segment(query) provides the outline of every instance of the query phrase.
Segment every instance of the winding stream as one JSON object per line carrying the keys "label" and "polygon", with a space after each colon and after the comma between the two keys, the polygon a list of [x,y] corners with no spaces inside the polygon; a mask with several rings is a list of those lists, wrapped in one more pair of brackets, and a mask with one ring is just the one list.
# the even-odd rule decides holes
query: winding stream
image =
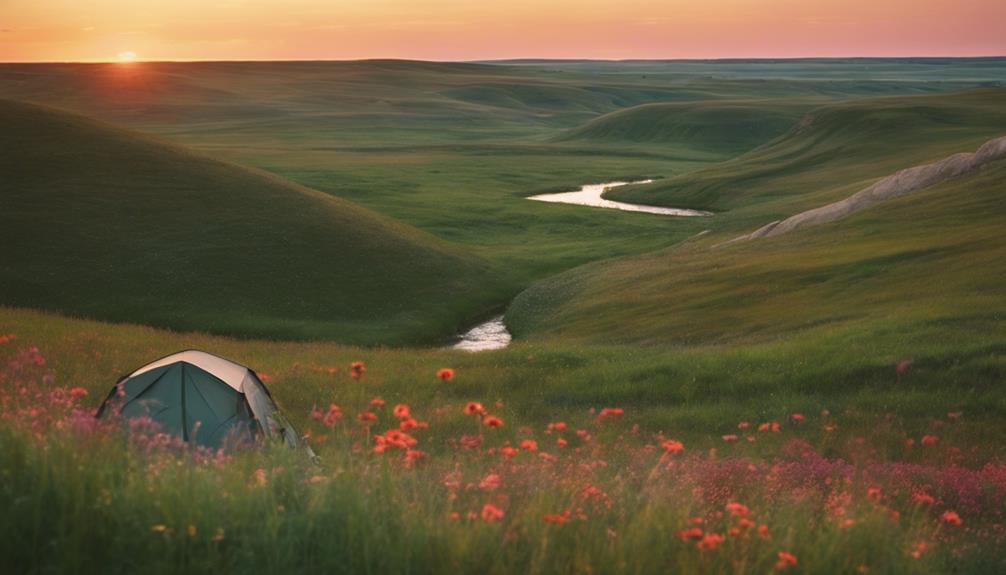
{"label": "winding stream", "polygon": [[663,215],[688,217],[709,216],[713,214],[705,211],[634,204],[604,199],[602,196],[607,189],[632,184],[643,184],[652,182],[652,179],[631,182],[612,182],[583,185],[578,191],[542,194],[528,197],[527,199],[538,201],[579,205],[615,209],[626,211],[650,213]]}
{"label": "winding stream", "polygon": [[503,321],[504,316],[500,315],[467,331],[452,348],[472,352],[500,349],[506,347],[510,342],[512,338]]}
{"label": "winding stream", "polygon": [[[543,194],[528,197],[528,199],[538,201],[570,204],[673,216],[693,217],[713,215],[709,212],[694,210],[632,204],[604,199],[602,196],[607,189],[624,185],[650,183],[653,179],[631,182],[612,182],[583,185],[578,191]],[[503,321],[505,317],[501,315],[474,327],[464,333],[452,347],[454,349],[474,352],[501,349],[508,346],[512,338]]]}

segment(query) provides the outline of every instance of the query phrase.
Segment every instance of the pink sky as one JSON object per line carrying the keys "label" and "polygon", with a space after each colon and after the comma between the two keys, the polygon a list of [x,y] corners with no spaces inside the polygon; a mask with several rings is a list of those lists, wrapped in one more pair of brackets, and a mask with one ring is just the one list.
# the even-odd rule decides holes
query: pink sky
{"label": "pink sky", "polygon": [[0,61],[77,61],[114,60],[119,53],[134,52],[141,59],[328,59],[393,58],[460,60],[532,57],[551,58],[676,58],[965,55],[1006,55],[1006,0],[510,0],[506,2],[459,0],[0,0]]}

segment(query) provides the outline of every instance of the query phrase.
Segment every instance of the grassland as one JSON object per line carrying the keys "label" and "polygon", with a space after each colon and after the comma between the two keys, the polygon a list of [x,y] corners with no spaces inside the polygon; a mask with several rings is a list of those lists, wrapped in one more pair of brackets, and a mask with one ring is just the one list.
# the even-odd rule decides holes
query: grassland
{"label": "grassland", "polygon": [[[1006,131],[1003,59],[761,62],[256,63],[0,66],[0,95],[76,110],[147,133],[153,138],[53,111],[7,103],[3,126],[28,143],[1,160],[0,171],[18,176],[19,214],[0,213],[5,249],[0,270],[16,281],[0,287],[0,407],[0,507],[10,511],[0,530],[3,552],[23,572],[151,569],[156,572],[247,570],[323,572],[849,572],[1002,572],[1006,347],[1003,322],[1003,163],[837,221],[777,238],[718,245],[763,224],[846,196],[899,169],[967,150]],[[149,435],[95,429],[88,415],[119,375],[166,353],[191,346],[230,357],[264,373],[276,400],[323,458],[319,468],[287,452],[196,453]],[[141,261],[163,254],[201,263],[202,227],[181,234],[190,241],[127,245],[97,214],[130,201],[155,205],[162,214],[180,197],[192,211],[207,180],[226,192],[213,213],[248,208],[213,234],[221,253],[257,270],[288,269],[290,285],[270,273],[245,301],[213,295],[209,281],[186,299],[179,287],[155,295],[178,305],[167,320],[140,306],[115,311],[143,288],[162,289],[144,270],[103,259],[109,244]],[[527,202],[527,194],[609,179],[660,175],[662,182],[612,191],[618,199],[714,210],[713,218],[683,219]],[[436,341],[525,288],[506,313],[517,341],[504,351],[470,355],[434,347],[354,347],[348,343]],[[399,427],[394,404],[407,404],[427,428],[414,428],[419,455],[396,449],[374,454],[374,436]],[[493,430],[462,410],[477,401],[506,424]],[[189,300],[239,311],[215,319],[178,303]],[[333,404],[344,414],[330,426],[312,418],[312,408]],[[284,287],[317,287],[297,302],[266,297]],[[252,222],[268,234],[260,244],[234,254],[248,232]],[[368,366],[360,383],[345,375],[350,360]],[[294,326],[272,319],[271,308],[304,321]],[[301,259],[282,247],[293,237],[305,246]],[[67,265],[90,287],[77,293]],[[458,373],[447,383],[434,375],[443,366]],[[176,331],[72,316],[175,327]],[[343,341],[289,341],[290,336]],[[373,425],[355,418],[373,410]]]}

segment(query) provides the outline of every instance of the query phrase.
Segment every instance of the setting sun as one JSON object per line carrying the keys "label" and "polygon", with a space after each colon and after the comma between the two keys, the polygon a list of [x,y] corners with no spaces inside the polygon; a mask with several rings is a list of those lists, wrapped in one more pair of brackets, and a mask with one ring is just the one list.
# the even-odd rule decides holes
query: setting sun
{"label": "setting sun", "polygon": [[116,59],[118,62],[125,63],[134,62],[137,57],[136,53],[131,51],[125,51],[117,54]]}

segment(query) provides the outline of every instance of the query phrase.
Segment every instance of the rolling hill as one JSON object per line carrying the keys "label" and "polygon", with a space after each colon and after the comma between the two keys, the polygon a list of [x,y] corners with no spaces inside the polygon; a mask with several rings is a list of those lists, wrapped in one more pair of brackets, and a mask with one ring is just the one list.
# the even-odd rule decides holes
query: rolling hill
{"label": "rolling hill", "polygon": [[0,262],[0,299],[7,305],[27,306],[110,320],[140,322],[173,328],[293,339],[314,338],[360,343],[403,343],[441,339],[503,298],[510,287],[489,264],[435,237],[350,203],[268,174],[217,161],[147,137],[75,115],[34,105],[0,101],[0,179],[0,242],[5,247]]}
{"label": "rolling hill", "polygon": [[990,138],[1006,134],[1006,89],[984,89],[959,93],[858,99],[826,105],[811,111],[784,135],[734,159],[649,185],[620,188],[609,193],[610,198],[624,201],[748,214],[769,217],[763,223],[843,197],[856,188],[903,168],[940,159],[954,152],[971,151]]}
{"label": "rolling hill", "polygon": [[668,147],[672,146],[715,153],[728,157],[741,154],[784,134],[800,119],[801,115],[815,105],[810,102],[772,100],[768,101],[714,101],[644,104],[604,115],[580,127],[570,130],[556,139],[561,142],[600,142]]}

